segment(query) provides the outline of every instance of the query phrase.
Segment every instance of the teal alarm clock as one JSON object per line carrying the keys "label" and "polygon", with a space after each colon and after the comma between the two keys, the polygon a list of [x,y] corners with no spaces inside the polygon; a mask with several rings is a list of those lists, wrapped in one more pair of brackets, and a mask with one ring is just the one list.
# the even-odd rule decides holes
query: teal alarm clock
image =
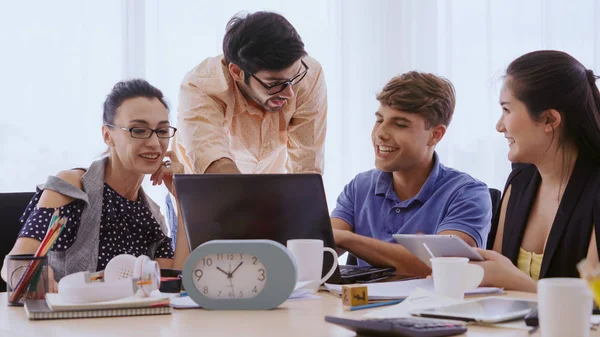
{"label": "teal alarm clock", "polygon": [[182,282],[189,297],[200,306],[206,309],[231,310],[256,310],[273,309],[277,307],[289,297],[295,288],[297,273],[295,261],[285,246],[277,242],[269,240],[214,240],[204,243],[193,250],[185,262],[182,277]]}

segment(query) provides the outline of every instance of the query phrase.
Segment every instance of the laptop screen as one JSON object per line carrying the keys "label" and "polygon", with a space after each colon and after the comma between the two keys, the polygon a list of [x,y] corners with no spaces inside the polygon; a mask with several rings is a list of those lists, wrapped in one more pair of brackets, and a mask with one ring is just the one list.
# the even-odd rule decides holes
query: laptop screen
{"label": "laptop screen", "polygon": [[[200,175],[175,175],[175,183],[178,197],[191,250],[208,241],[218,239],[268,239],[276,241],[285,246],[288,239],[321,239],[326,247],[335,248],[329,215],[321,176],[317,174],[252,174],[234,175],[202,174]],[[323,275],[330,269],[333,262],[332,254],[324,254]],[[341,280],[338,269],[327,282],[337,283]]]}

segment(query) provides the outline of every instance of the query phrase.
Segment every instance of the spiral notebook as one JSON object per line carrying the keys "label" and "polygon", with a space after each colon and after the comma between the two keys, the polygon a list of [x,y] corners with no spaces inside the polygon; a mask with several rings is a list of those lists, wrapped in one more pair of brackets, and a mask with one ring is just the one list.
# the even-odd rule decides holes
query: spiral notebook
{"label": "spiral notebook", "polygon": [[163,315],[172,313],[172,308],[168,306],[142,307],[138,308],[98,309],[94,310],[52,311],[48,306],[46,300],[26,300],[24,306],[27,317],[31,320],[67,319],[84,318],[114,317],[121,316]]}

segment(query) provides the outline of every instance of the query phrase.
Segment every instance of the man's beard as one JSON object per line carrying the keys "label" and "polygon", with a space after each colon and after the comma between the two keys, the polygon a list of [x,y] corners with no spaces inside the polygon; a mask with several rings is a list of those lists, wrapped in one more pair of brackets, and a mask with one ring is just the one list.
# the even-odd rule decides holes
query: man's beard
{"label": "man's beard", "polygon": [[283,106],[273,108],[269,106],[269,101],[274,99],[283,100],[287,103],[287,99],[278,96],[274,97],[270,97],[263,102],[261,100],[252,90],[247,87],[243,87],[239,84],[238,87],[245,96],[263,109],[268,112],[275,113],[280,112],[284,108],[286,104],[281,105]]}

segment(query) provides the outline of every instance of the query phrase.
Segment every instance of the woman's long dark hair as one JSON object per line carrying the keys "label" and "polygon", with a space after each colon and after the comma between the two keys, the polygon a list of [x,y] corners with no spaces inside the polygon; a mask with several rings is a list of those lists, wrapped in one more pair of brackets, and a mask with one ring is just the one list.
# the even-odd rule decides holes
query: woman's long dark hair
{"label": "woman's long dark hair", "polygon": [[568,142],[572,142],[577,148],[580,154],[600,165],[600,92],[595,82],[599,77],[566,52],[547,50],[540,50],[523,55],[512,62],[508,67],[506,73],[506,78],[508,86],[514,96],[525,104],[529,113],[533,120],[539,121],[541,114],[545,111],[551,109],[557,110],[561,115],[563,126],[558,135],[558,144],[560,149]]}

